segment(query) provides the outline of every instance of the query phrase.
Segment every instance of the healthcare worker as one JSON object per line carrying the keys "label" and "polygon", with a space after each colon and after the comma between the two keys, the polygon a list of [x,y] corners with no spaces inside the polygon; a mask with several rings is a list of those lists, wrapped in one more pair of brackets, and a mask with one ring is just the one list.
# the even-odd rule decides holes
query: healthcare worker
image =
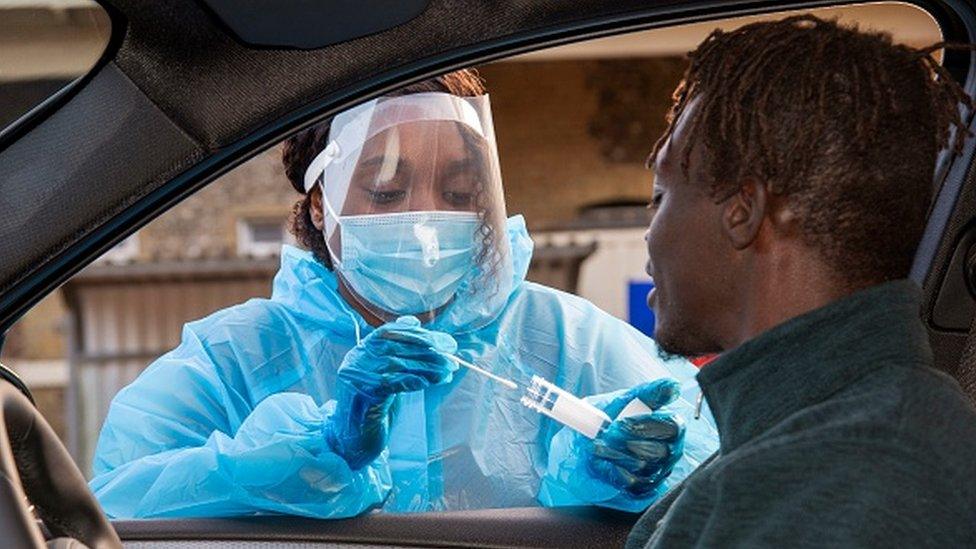
{"label": "healthcare worker", "polygon": [[[681,358],[662,358],[654,342],[581,298],[525,281],[533,247],[521,216],[506,218],[491,112],[480,79],[465,70],[421,83],[338,114],[330,122],[292,138],[285,146],[286,173],[306,194],[293,219],[293,231],[311,252],[285,245],[270,299],[253,299],[185,326],[180,346],[158,359],[114,399],[98,441],[91,487],[109,515],[116,517],[226,516],[267,512],[346,518],[371,509],[404,512],[541,505],[593,505],[641,511],[716,449],[717,436],[709,415],[694,420],[695,368]],[[520,403],[521,392],[459,366],[455,356],[525,386],[536,374],[577,395],[588,395],[612,417],[637,397],[656,411],[613,421],[595,441],[564,428]]]}

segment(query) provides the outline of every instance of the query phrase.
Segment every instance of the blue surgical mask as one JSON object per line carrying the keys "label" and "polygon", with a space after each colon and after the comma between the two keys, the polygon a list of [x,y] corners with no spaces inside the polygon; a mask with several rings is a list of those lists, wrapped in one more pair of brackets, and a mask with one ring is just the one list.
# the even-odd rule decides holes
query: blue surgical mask
{"label": "blue surgical mask", "polygon": [[478,214],[467,212],[430,211],[348,216],[340,216],[341,238],[341,261],[333,259],[341,276],[356,294],[373,306],[395,315],[418,314],[435,310],[448,303],[468,276],[476,271],[474,263],[476,249],[475,236],[479,223]]}

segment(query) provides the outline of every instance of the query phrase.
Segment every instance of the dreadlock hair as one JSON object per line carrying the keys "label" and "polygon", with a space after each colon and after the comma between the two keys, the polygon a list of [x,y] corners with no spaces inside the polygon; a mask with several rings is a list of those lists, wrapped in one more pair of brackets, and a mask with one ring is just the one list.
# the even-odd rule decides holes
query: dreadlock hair
{"label": "dreadlock hair", "polygon": [[[305,194],[304,175],[311,161],[327,146],[331,124],[329,119],[296,134],[285,141],[282,150],[282,160],[286,177],[296,191],[305,195],[293,206],[288,227],[300,246],[311,251],[318,261],[331,269],[332,261],[322,233],[314,225],[311,215],[312,191]],[[475,70],[463,69],[394,90],[384,96],[391,97],[422,93],[441,92],[463,97],[471,97],[486,94],[487,90],[482,80]],[[491,220],[493,204],[484,203],[490,198],[483,191],[474,197],[484,220]],[[482,250],[490,250],[493,236],[490,223],[484,221],[479,229],[484,245]]]}
{"label": "dreadlock hair", "polygon": [[948,146],[952,127],[956,128],[954,147],[957,152],[968,132],[957,107],[961,103],[972,110],[973,102],[931,54],[950,45],[942,43],[922,49],[893,44],[889,34],[864,31],[806,14],[775,21],[751,24],[730,32],[714,31],[690,55],[689,65],[673,96],[674,104],[667,116],[668,129],[655,145],[649,161],[653,161],[694,99],[697,107],[688,111],[688,143],[681,164],[687,175],[692,149],[700,151],[707,193],[718,204],[736,193],[744,180],[751,178],[766,185],[772,194],[782,196],[797,216],[800,233],[805,243],[818,251],[842,281],[855,286],[906,277],[923,231],[932,196],[935,165],[939,150]]}

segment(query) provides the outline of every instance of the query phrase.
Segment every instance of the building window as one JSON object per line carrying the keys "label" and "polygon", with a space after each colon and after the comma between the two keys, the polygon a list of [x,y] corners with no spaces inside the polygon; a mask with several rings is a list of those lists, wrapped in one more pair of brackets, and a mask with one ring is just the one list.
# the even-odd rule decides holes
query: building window
{"label": "building window", "polygon": [[265,258],[278,255],[283,244],[293,244],[294,240],[291,234],[287,231],[283,219],[239,219],[237,225],[237,255],[261,258]]}

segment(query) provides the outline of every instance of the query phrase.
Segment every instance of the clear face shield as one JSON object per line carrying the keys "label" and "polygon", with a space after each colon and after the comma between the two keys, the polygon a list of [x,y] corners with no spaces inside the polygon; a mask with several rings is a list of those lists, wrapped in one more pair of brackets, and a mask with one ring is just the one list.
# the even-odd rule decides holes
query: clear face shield
{"label": "clear face shield", "polygon": [[345,286],[361,305],[384,321],[404,315],[416,315],[436,326],[455,331],[478,327],[495,317],[507,298],[512,284],[512,267],[505,227],[505,204],[488,96],[460,97],[444,93],[424,93],[377,99],[339,114],[333,119],[328,146],[312,161],[305,175],[306,192],[319,183],[323,189],[324,237],[335,268]]}

